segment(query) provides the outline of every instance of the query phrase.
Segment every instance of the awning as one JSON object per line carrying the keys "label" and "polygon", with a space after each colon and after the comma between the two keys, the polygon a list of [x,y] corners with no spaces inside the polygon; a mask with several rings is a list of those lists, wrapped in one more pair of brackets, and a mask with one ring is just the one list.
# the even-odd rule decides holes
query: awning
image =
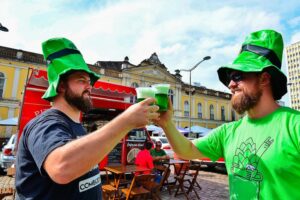
{"label": "awning", "polygon": [[[192,126],[191,128],[191,132],[196,133],[206,133],[212,130],[201,126],[199,126],[195,125],[197,126]],[[186,128],[186,130],[189,130],[189,128]]]}
{"label": "awning", "polygon": [[16,117],[14,118],[10,118],[3,120],[0,121],[0,126],[17,126],[18,124],[18,118]]}

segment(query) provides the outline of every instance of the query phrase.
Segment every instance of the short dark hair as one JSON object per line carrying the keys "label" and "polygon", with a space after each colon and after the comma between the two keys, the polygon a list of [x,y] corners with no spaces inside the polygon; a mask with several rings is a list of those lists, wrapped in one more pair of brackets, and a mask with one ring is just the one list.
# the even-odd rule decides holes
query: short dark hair
{"label": "short dark hair", "polygon": [[152,147],[152,142],[148,141],[145,141],[144,146],[145,149],[150,150]]}

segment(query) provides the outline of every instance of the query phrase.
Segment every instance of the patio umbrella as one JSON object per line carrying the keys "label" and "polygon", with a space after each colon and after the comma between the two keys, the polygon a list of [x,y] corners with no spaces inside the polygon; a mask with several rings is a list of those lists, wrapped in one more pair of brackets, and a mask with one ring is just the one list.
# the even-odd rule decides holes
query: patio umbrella
{"label": "patio umbrella", "polygon": [[158,132],[159,133],[163,132],[163,129],[157,126],[153,125],[146,125],[146,127],[147,131]]}
{"label": "patio umbrella", "polygon": [[17,126],[18,124],[18,118],[16,117],[14,118],[10,118],[3,120],[0,121],[0,126]]}
{"label": "patio umbrella", "polygon": [[177,127],[177,129],[180,133],[184,134],[188,134],[189,132],[189,130],[181,127]]}
{"label": "patio umbrella", "polygon": [[201,126],[195,125],[197,126],[192,126],[191,128],[191,132],[198,133],[202,134],[200,133],[206,133],[210,131],[211,129],[206,128]]}

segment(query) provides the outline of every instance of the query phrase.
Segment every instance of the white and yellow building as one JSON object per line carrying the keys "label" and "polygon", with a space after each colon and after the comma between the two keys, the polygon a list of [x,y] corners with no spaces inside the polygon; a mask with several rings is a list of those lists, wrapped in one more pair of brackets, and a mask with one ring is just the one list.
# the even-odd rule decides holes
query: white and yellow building
{"label": "white and yellow building", "polygon": [[[191,104],[191,125],[199,125],[208,128],[214,128],[225,122],[233,121],[241,118],[233,110],[230,102],[231,94],[214,90],[200,86],[192,86],[192,93],[191,102],[189,102],[189,85],[181,81],[179,70],[174,74],[170,73],[165,65],[160,62],[155,52],[147,59],[143,60],[140,64],[136,65],[130,63],[128,57],[121,61],[98,61],[93,65],[89,64],[89,67],[96,72],[103,75],[100,80],[134,87],[143,86],[150,86],[157,83],[169,83],[171,86],[170,93],[174,109],[174,120],[177,126],[182,127],[189,127],[189,107]],[[0,120],[19,116],[23,90],[28,74],[28,68],[46,69],[45,63],[41,54],[34,53],[0,46]],[[0,127],[0,138],[6,138],[16,131],[17,127]]]}
{"label": "white and yellow building", "polygon": [[[28,68],[45,68],[42,55],[37,54],[20,50],[18,50],[0,46],[0,119],[2,120],[11,118],[18,117],[20,110],[19,110],[22,98],[22,94],[27,77],[28,72]],[[10,135],[17,132],[17,126],[0,126],[0,138],[5,138],[10,137]]]}
{"label": "white and yellow building", "polygon": [[286,49],[287,60],[288,72],[288,82],[290,98],[290,104],[291,108],[298,110],[300,110],[300,42],[296,42],[296,43],[289,45]]}

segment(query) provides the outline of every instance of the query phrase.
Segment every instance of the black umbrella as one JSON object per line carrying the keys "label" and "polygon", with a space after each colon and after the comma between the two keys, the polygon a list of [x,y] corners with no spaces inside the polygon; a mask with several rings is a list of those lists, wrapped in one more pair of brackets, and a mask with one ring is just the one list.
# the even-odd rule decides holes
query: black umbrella
{"label": "black umbrella", "polygon": [[3,26],[2,25],[0,22],[0,30],[6,32],[10,31],[8,30],[9,29]]}

